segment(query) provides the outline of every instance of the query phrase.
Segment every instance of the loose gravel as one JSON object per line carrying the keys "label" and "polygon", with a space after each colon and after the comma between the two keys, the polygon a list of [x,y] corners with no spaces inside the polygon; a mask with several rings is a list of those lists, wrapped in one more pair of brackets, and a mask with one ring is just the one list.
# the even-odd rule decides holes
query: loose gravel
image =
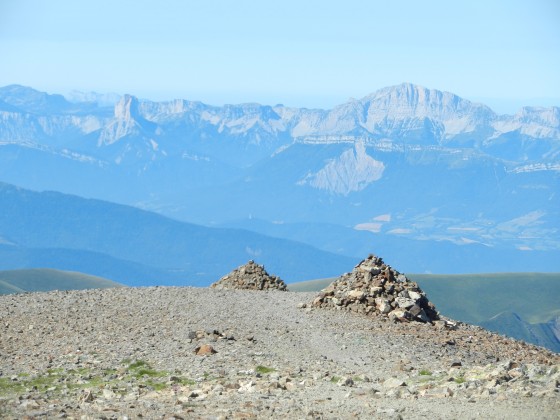
{"label": "loose gravel", "polygon": [[332,309],[305,307],[317,294],[270,291],[222,290],[199,288],[151,287],[55,292],[0,296],[0,418],[207,418],[233,419],[266,418],[446,418],[526,418],[557,419],[560,411],[560,355],[465,324],[444,320],[433,324],[393,322],[381,316],[370,316]]}

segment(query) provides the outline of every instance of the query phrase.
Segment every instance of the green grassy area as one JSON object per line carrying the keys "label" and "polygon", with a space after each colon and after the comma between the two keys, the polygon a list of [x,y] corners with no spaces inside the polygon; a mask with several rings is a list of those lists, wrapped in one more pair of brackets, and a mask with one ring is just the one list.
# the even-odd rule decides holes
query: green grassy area
{"label": "green grassy area", "polygon": [[320,291],[326,287],[336,279],[336,277],[332,277],[334,278],[330,278],[311,280],[302,282],[292,283],[288,284],[289,291],[298,292],[307,292]]}
{"label": "green grassy area", "polygon": [[[506,311],[516,313],[529,323],[540,323],[545,322],[560,314],[560,273],[490,273],[483,274],[440,275],[424,274],[407,274],[408,278],[417,282],[437,308],[443,315],[469,323],[479,323]],[[334,278],[288,284],[289,290],[295,292],[318,291],[328,286]]]}
{"label": "green grassy area", "polygon": [[85,368],[65,370],[61,368],[51,369],[33,375],[22,373],[12,378],[0,377],[0,398],[12,397],[26,392],[49,393],[53,394],[79,391],[85,389],[93,389],[99,392],[103,387],[112,389],[117,393],[124,395],[131,384],[139,384],[157,391],[168,388],[171,384],[194,385],[194,381],[182,375],[178,372],[173,373],[155,370],[145,361],[139,361],[131,362],[125,359],[121,365],[112,369],[96,370]]}
{"label": "green grassy area", "polygon": [[257,373],[264,374],[268,374],[276,371],[274,370],[276,369],[260,365],[258,366],[257,366],[255,370]]}
{"label": "green grassy area", "polygon": [[478,323],[493,317],[502,312],[512,312],[517,314],[526,321],[530,323],[543,323],[560,314],[560,273],[493,273],[485,274],[445,275],[412,274],[408,277],[417,282],[441,313],[447,316],[467,322]]}
{"label": "green grassy area", "polygon": [[103,278],[87,275],[82,273],[65,271],[43,268],[38,269],[28,269],[0,271],[0,294],[6,294],[58,290],[75,290],[99,288],[121,287],[124,285]]}

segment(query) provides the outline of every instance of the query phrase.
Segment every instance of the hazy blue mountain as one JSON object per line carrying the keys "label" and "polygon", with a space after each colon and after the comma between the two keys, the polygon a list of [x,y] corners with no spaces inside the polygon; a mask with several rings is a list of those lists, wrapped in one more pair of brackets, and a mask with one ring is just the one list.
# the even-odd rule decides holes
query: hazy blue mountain
{"label": "hazy blue mountain", "polygon": [[0,267],[5,270],[12,270],[42,268],[46,267],[54,269],[84,273],[109,279],[130,286],[148,286],[157,284],[176,285],[185,285],[187,281],[184,272],[156,268],[140,263],[124,260],[99,252],[60,248],[28,248],[20,246],[0,244]]}
{"label": "hazy blue mountain", "polygon": [[108,93],[86,92],[76,90],[72,90],[72,91],[65,95],[65,99],[73,103],[94,103],[101,107],[108,106],[113,107],[121,98],[123,96],[115,93]]}
{"label": "hazy blue mountain", "polygon": [[19,85],[10,85],[0,89],[0,100],[13,106],[14,108],[24,112],[42,114],[61,113],[71,109],[71,104],[61,95],[52,95],[42,92],[37,91],[31,88]]}
{"label": "hazy blue mountain", "polygon": [[81,112],[95,112],[97,107],[92,103],[86,103],[82,102],[73,104],[65,99],[64,95],[54,94],[50,94],[38,91],[29,87],[18,85],[11,85],[0,88],[0,101],[12,107],[6,111],[13,112],[22,112],[41,116],[48,115],[52,117],[58,114],[73,114]]}
{"label": "hazy blue mountain", "polygon": [[129,285],[158,284],[208,285],[236,267],[254,259],[288,282],[319,276],[334,275],[349,269],[356,263],[355,259],[326,252],[297,242],[274,238],[238,229],[210,228],[177,221],[132,207],[52,192],[37,193],[5,184],[0,185],[0,269],[46,267],[77,271],[100,276]]}
{"label": "hazy blue mountain", "polygon": [[559,327],[560,323],[560,317],[556,317],[545,323],[541,323],[531,324],[523,320],[520,316],[513,312],[503,312],[486,321],[480,322],[479,325],[489,330],[493,331],[521,340],[548,348],[556,352],[560,352],[560,331]]}
{"label": "hazy blue mountain", "polygon": [[[367,250],[383,255],[382,250],[405,260],[406,269],[443,272],[560,270],[560,262],[553,256],[560,251],[560,108],[523,107],[516,115],[499,115],[483,104],[474,103],[452,94],[407,83],[382,89],[360,99],[353,99],[330,110],[247,104],[216,106],[180,99],[158,103],[124,94],[113,107],[102,106],[88,95],[72,97],[72,101],[19,86],[0,87],[0,180],[36,190],[53,190],[136,206],[182,220],[210,226],[234,226],[270,232],[268,227],[250,222],[256,219],[278,226],[275,235],[298,240],[330,252],[362,258]],[[321,225],[327,231],[316,233]]]}

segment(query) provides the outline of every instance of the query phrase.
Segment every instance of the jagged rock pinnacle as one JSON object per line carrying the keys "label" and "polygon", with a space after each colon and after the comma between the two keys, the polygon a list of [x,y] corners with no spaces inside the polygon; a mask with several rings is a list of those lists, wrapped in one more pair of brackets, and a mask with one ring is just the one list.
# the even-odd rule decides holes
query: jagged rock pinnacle
{"label": "jagged rock pinnacle", "polygon": [[140,115],[138,107],[139,105],[138,99],[132,95],[126,94],[121,99],[115,106],[114,113],[116,118],[120,120],[129,120],[138,118]]}

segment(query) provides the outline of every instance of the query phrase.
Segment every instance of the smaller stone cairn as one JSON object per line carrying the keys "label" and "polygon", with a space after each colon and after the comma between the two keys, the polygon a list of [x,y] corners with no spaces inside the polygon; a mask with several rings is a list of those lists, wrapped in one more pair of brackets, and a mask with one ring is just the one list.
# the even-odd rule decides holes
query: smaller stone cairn
{"label": "smaller stone cairn", "polygon": [[287,286],[283,280],[276,276],[271,275],[267,273],[263,266],[256,263],[252,259],[248,263],[235,269],[230,273],[223,277],[209,287],[217,289],[237,289],[260,290],[273,290],[288,291]]}
{"label": "smaller stone cairn", "polygon": [[388,317],[393,320],[404,322],[411,321],[430,322],[439,318],[435,307],[427,298],[416,282],[412,282],[405,276],[384,263],[382,259],[372,254],[358,264],[351,273],[344,274],[320,292],[311,304],[312,307],[329,308],[359,312],[369,315],[378,314]]}

